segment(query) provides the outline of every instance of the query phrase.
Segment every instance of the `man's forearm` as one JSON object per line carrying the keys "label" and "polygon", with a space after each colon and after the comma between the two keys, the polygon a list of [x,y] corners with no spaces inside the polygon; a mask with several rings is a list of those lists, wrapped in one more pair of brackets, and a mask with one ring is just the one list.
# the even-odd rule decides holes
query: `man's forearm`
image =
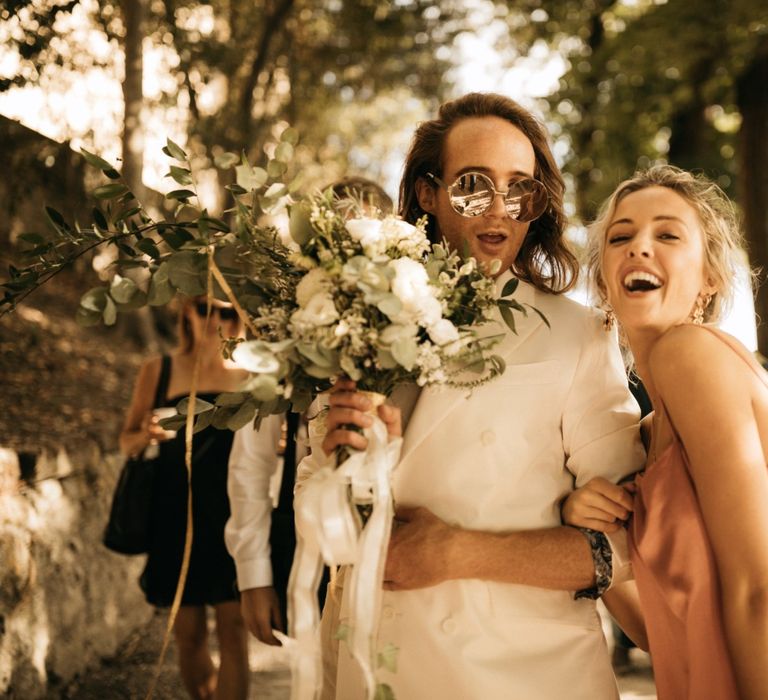
{"label": "man's forearm", "polygon": [[578,591],[595,585],[595,572],[590,546],[585,537],[576,529],[562,526],[547,529],[502,533],[493,533],[452,528],[452,536],[448,539],[445,564],[448,570],[448,578],[471,578],[527,585],[556,590]]}
{"label": "man's forearm", "polygon": [[389,590],[402,590],[422,588],[453,579],[477,579],[527,585],[556,590],[580,591],[595,586],[595,568],[591,546],[583,534],[576,529],[564,526],[544,529],[502,533],[468,530],[448,524],[425,507],[400,507],[396,513],[385,570],[384,587]]}

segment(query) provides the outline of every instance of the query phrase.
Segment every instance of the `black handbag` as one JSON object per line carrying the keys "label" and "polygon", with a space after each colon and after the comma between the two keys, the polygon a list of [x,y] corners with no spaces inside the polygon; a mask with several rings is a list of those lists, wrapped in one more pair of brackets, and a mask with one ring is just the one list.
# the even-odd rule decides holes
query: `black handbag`
{"label": "black handbag", "polygon": [[[103,537],[103,544],[111,550],[123,554],[133,555],[146,553],[149,549],[150,535],[150,524],[154,481],[157,464],[156,459],[146,459],[142,456],[127,459],[121,471],[114,493],[109,517]],[[169,356],[163,356],[160,376],[155,394],[153,408],[165,400],[170,373],[171,362]]]}

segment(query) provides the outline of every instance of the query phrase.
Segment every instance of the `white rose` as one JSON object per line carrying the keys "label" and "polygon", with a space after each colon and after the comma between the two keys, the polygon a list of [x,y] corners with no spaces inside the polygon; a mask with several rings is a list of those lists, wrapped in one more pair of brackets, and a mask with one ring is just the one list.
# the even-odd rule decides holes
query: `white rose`
{"label": "white rose", "polygon": [[361,241],[365,238],[380,237],[382,223],[379,219],[363,218],[358,219],[351,219],[346,222],[346,228],[354,240]]}
{"label": "white rose", "polygon": [[382,222],[382,233],[389,245],[396,245],[402,242],[418,243],[425,239],[424,232],[411,224],[400,219],[390,218]]}
{"label": "white rose", "polygon": [[326,293],[322,292],[316,294],[310,299],[305,308],[295,311],[290,319],[295,323],[304,324],[314,326],[328,326],[340,317],[335,307],[332,297]]}
{"label": "white rose", "polygon": [[382,222],[377,219],[362,218],[360,219],[352,219],[346,222],[346,227],[351,236],[354,240],[359,241],[368,255],[373,255],[386,249],[386,244],[382,234]]}
{"label": "white rose", "polygon": [[330,279],[324,269],[320,268],[315,268],[311,270],[301,279],[296,288],[296,301],[301,308],[306,308],[310,300],[317,294],[326,293],[330,287]]}
{"label": "white rose", "polygon": [[440,303],[435,296],[435,289],[430,285],[428,275],[424,266],[420,263],[409,258],[400,258],[390,261],[389,266],[395,269],[395,277],[392,283],[392,291],[402,304],[402,311],[396,320],[401,322],[413,320],[417,320],[424,326],[428,327],[436,323],[442,316],[442,309]]}
{"label": "white rose", "polygon": [[428,333],[432,341],[441,346],[443,346],[458,340],[459,336],[458,330],[452,322],[447,319],[441,319],[428,327]]}

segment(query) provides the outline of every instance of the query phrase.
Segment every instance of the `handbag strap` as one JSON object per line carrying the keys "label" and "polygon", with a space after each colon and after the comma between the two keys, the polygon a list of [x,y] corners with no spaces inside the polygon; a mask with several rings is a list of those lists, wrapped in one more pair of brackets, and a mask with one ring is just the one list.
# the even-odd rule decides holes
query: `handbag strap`
{"label": "handbag strap", "polygon": [[161,368],[153,404],[153,409],[165,404],[167,397],[167,391],[169,383],[172,363],[170,355],[163,355],[161,359]]}

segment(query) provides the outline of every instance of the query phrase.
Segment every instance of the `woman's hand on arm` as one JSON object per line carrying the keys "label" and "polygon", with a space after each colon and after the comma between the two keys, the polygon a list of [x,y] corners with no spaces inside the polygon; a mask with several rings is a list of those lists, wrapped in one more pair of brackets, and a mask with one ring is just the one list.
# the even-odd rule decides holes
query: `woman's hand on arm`
{"label": "woman's hand on arm", "polygon": [[625,486],[614,484],[601,477],[593,477],[584,486],[573,491],[563,502],[561,508],[561,513],[564,524],[579,527],[584,527],[606,533],[612,533],[618,531],[629,516],[633,507],[630,493],[634,486],[629,484]]}

